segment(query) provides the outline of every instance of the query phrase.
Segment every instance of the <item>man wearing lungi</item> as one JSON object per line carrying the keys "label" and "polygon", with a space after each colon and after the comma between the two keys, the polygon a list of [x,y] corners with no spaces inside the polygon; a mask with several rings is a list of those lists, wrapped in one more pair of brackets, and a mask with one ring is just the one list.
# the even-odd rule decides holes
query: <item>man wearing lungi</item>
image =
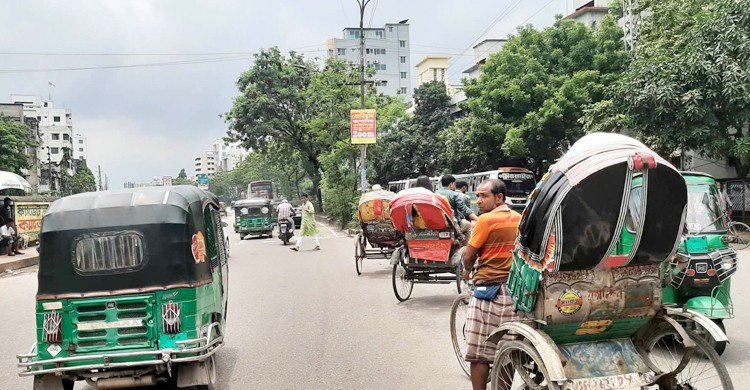
{"label": "man wearing lungi", "polygon": [[464,278],[468,280],[474,265],[478,261],[473,280],[475,286],[474,293],[469,303],[467,314],[467,327],[468,347],[465,360],[471,363],[471,378],[473,390],[485,389],[497,346],[490,343],[485,343],[486,338],[503,322],[517,319],[512,299],[507,288],[507,279],[512,263],[512,252],[517,235],[521,216],[505,204],[506,185],[500,180],[492,179],[483,182],[477,189],[477,203],[482,212],[478,219],[467,247],[464,251],[463,260],[465,268]]}

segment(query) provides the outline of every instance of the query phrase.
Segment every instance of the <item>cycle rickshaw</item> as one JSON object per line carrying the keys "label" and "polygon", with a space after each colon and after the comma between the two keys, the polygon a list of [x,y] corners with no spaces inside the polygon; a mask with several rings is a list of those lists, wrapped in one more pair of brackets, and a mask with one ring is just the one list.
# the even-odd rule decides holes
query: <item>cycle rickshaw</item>
{"label": "cycle rickshaw", "polygon": [[[662,302],[661,264],[675,255],[680,241],[686,212],[687,194],[685,181],[674,167],[638,141],[618,134],[591,134],[581,139],[554,165],[537,186],[522,217],[508,286],[521,319],[503,323],[487,338],[487,342],[499,342],[492,368],[491,378],[493,389],[521,388],[542,389],[593,389],[643,388],[674,389],[733,388],[727,371],[714,349],[700,335],[682,327],[676,317],[688,317],[702,326],[718,341],[726,341],[726,336],[711,320],[698,313],[665,308]],[[630,251],[619,253],[616,249],[626,222],[636,229]],[[637,207],[629,207],[633,179],[640,175],[643,192]],[[451,325],[457,340],[460,345],[461,326]],[[456,300],[454,308],[466,301],[463,297]]]}
{"label": "cycle rickshaw", "polygon": [[[390,203],[396,193],[384,190],[373,190],[362,195],[358,204],[358,215],[361,231],[355,237],[355,263],[357,274],[361,276],[364,259],[390,259],[395,249],[402,244],[403,234],[394,228],[391,222],[390,209]],[[368,242],[371,249],[367,248]]]}
{"label": "cycle rickshaw", "polygon": [[447,284],[455,282],[459,293],[461,293],[462,277],[462,263],[460,259],[460,249],[461,236],[454,220],[452,208],[446,198],[423,188],[411,188],[399,192],[391,202],[391,215],[392,223],[396,230],[404,233],[405,244],[396,249],[391,259],[392,269],[392,286],[397,299],[402,302],[410,298],[414,283],[430,284]]}

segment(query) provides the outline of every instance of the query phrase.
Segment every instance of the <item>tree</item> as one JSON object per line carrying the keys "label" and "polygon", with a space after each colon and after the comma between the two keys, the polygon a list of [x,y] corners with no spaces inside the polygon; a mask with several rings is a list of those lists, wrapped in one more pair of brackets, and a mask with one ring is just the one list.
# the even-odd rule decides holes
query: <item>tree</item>
{"label": "tree", "polygon": [[96,191],[96,182],[93,174],[88,167],[83,166],[78,169],[75,174],[68,179],[68,187],[71,194],[76,194],[84,192],[89,192]]}
{"label": "tree", "polygon": [[28,157],[26,153],[28,148],[37,146],[31,136],[30,129],[25,124],[11,119],[1,114],[0,115],[0,170],[13,172],[17,174],[21,174],[23,169],[29,168]]}
{"label": "tree", "polygon": [[[382,146],[376,162],[376,176],[379,181],[384,182],[422,175],[434,175],[442,168],[441,155],[445,148],[435,144],[435,140],[452,122],[450,115],[450,99],[446,92],[446,85],[441,82],[434,81],[423,84],[414,91],[414,100],[416,106],[414,116],[404,120],[398,120],[391,129],[387,129],[379,142]],[[396,120],[401,118],[396,114]]]}
{"label": "tree", "polygon": [[177,178],[182,179],[187,179],[187,176],[186,172],[184,168],[182,168],[177,176]]}
{"label": "tree", "polygon": [[496,168],[498,161],[511,158],[526,158],[538,173],[542,172],[585,132],[579,120],[587,107],[604,99],[605,90],[614,83],[627,64],[628,57],[622,42],[622,31],[611,17],[606,17],[598,28],[594,29],[572,20],[558,19],[553,26],[540,31],[530,26],[519,28],[517,35],[508,40],[502,50],[489,58],[478,79],[466,82],[465,91],[468,99],[464,106],[470,116],[442,137],[447,140],[460,141],[462,132],[466,135],[465,140],[478,157],[473,161],[461,155],[449,155],[448,160],[455,163],[463,160],[484,165],[467,169]]}
{"label": "tree", "polygon": [[[618,84],[612,90],[611,101],[590,112],[586,118],[588,127],[605,129],[617,126],[628,126],[663,152],[669,153],[677,149],[691,149],[709,157],[724,159],[737,170],[738,177],[746,177],[750,171],[750,75],[749,71],[750,53],[750,0],[679,0],[662,2],[650,0],[640,0],[643,24],[637,38],[632,62]],[[611,118],[621,112],[625,116],[608,123],[601,118]]]}
{"label": "tree", "polygon": [[229,139],[241,142],[247,148],[262,152],[266,151],[271,141],[283,144],[298,152],[304,161],[304,167],[317,193],[320,186],[322,168],[319,158],[325,149],[309,126],[319,102],[309,100],[310,96],[309,89],[316,72],[316,65],[308,61],[300,54],[292,52],[288,57],[281,54],[277,47],[256,53],[253,66],[241,75],[237,83],[241,95],[236,98],[232,108],[225,116],[229,126]]}

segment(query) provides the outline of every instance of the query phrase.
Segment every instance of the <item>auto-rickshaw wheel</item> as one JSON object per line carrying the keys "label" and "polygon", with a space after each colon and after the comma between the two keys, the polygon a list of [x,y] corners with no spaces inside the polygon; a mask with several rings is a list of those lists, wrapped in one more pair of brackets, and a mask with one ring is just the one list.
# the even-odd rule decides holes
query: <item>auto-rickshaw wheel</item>
{"label": "auto-rickshaw wheel", "polygon": [[62,378],[53,374],[48,374],[44,375],[35,375],[33,383],[33,390],[73,390],[75,382],[73,380],[67,379]]}
{"label": "auto-rickshaw wheel", "polygon": [[559,386],[554,382],[550,381],[549,374],[541,357],[534,347],[529,342],[514,340],[501,340],[492,367],[490,375],[493,390],[517,388],[521,384],[523,389],[544,390],[558,390]]}
{"label": "auto-rickshaw wheel", "polygon": [[218,389],[216,368],[214,355],[211,355],[205,362],[205,368],[207,371],[207,376],[210,383],[203,385],[195,386],[196,390],[216,390]]}
{"label": "auto-rickshaw wheel", "polygon": [[[726,390],[733,390],[733,385],[725,366],[717,353],[704,337],[689,329],[684,329],[689,338],[695,343],[695,347],[686,366],[675,376],[674,386],[670,387],[664,387],[668,390],[687,389],[720,388]],[[670,372],[676,368],[687,351],[685,349],[680,335],[671,325],[661,324],[653,331],[645,341],[646,356],[642,356],[662,372]]]}

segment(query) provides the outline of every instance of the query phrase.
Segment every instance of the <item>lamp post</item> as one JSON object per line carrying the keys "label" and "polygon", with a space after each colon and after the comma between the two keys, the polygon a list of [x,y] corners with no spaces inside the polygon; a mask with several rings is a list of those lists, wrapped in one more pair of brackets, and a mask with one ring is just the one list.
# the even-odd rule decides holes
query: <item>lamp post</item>
{"label": "lamp post", "polygon": [[[360,49],[360,70],[359,74],[360,84],[360,108],[365,109],[365,48],[365,43],[363,21],[366,6],[372,1],[370,0],[356,0],[359,6],[360,16],[359,27]],[[360,178],[361,192],[363,193],[367,191],[366,186],[366,145],[360,145]]]}

